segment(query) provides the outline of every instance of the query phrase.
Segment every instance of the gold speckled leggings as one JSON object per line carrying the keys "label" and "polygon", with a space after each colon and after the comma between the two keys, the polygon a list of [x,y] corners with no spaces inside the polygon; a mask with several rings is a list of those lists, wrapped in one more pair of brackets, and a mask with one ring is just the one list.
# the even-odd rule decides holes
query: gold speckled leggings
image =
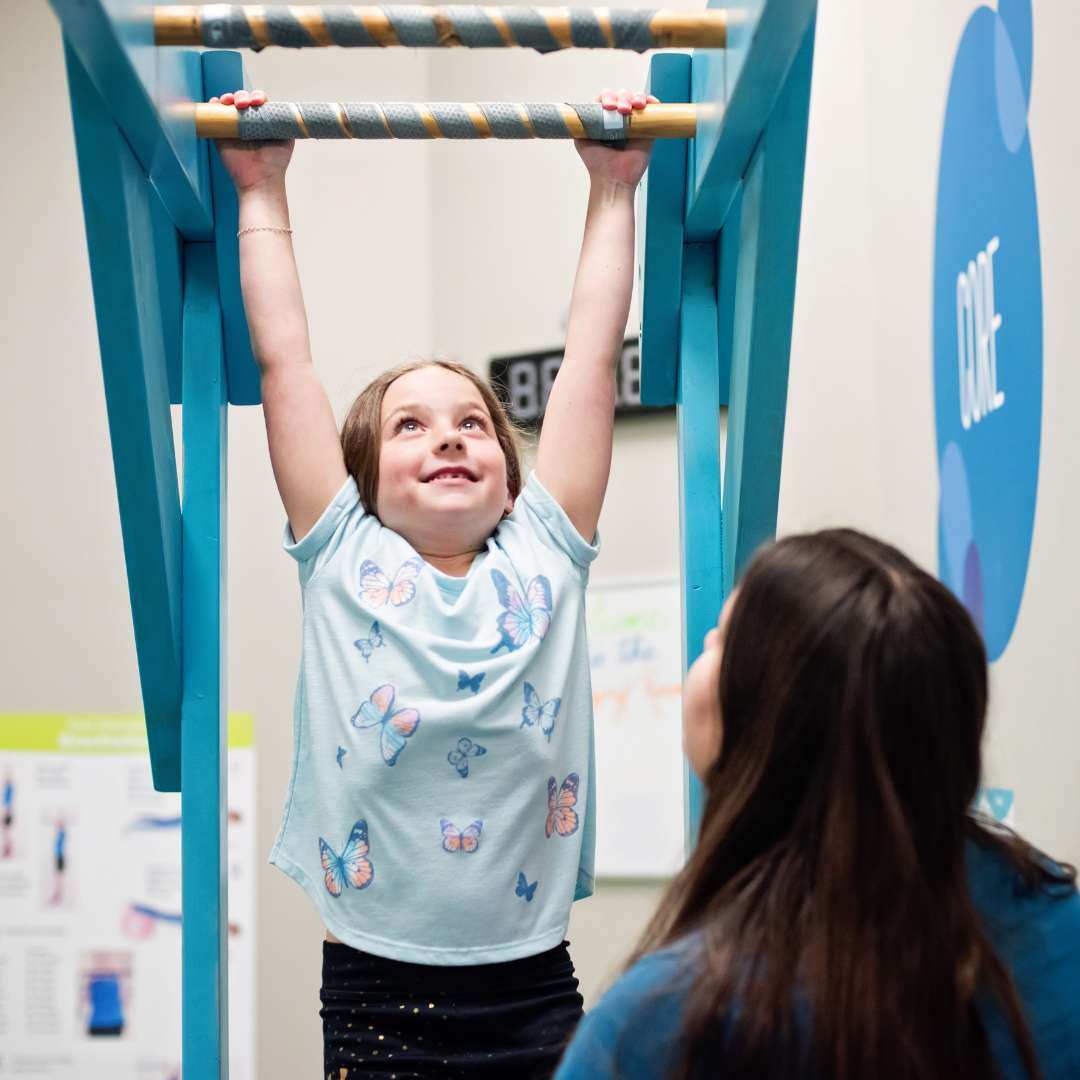
{"label": "gold speckled leggings", "polygon": [[328,1080],[456,1080],[462,1078],[537,1080],[549,1078],[582,1015],[582,1002],[566,942],[542,954],[502,963],[452,967],[413,964],[377,957],[338,943],[324,942],[321,998],[324,1039],[324,1077]]}

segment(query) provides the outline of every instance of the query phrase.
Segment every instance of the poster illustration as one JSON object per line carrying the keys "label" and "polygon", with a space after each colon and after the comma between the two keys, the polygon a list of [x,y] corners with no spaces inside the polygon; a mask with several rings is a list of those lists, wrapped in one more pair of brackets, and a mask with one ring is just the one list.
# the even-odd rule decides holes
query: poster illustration
{"label": "poster illustration", "polygon": [[[0,1080],[28,1077],[53,1080],[180,1080],[181,948],[180,796],[152,790],[143,716],[0,714]],[[230,716],[228,750],[229,981],[230,1080],[254,1078],[254,761],[252,717]]]}

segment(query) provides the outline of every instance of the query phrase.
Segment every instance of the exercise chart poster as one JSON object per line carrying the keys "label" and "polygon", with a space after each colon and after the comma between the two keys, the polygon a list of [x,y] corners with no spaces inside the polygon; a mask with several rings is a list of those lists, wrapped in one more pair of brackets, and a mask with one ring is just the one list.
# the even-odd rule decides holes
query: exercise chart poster
{"label": "exercise chart poster", "polygon": [[[143,716],[0,714],[0,1080],[30,1077],[43,1080],[180,1080],[181,952],[180,795],[153,791]],[[229,720],[228,761],[229,996],[230,1076],[234,1080],[254,1078],[254,758],[252,717],[234,714]]]}

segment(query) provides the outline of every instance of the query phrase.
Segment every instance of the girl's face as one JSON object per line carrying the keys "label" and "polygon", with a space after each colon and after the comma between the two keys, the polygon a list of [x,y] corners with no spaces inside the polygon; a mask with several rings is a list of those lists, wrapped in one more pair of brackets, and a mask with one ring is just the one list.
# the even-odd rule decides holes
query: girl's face
{"label": "girl's face", "polygon": [[705,637],[702,651],[687,673],[683,689],[683,748],[692,770],[703,781],[709,769],[719,757],[722,740],[722,720],[719,698],[719,680],[725,634],[736,594],[733,590],[724,606],[717,624]]}
{"label": "girl's face", "polygon": [[428,366],[404,374],[387,388],[381,407],[381,441],[377,503],[382,524],[400,533],[423,553],[447,555],[482,547],[505,512],[514,506],[508,492],[506,459],[494,431],[492,419],[477,388],[466,377],[437,366]]}

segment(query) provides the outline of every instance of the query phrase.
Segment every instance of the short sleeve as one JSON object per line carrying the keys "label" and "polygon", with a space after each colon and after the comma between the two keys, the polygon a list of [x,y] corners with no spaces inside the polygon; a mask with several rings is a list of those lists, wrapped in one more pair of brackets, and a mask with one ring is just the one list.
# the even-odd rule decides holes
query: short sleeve
{"label": "short sleeve", "polygon": [[595,536],[591,545],[582,537],[561,506],[542,484],[534,472],[531,472],[515,506],[514,515],[526,522],[538,534],[545,544],[568,557],[583,574],[587,574],[589,566],[599,553],[599,535]]}
{"label": "short sleeve", "polygon": [[295,541],[290,525],[285,523],[283,549],[298,562],[301,585],[306,586],[322,567],[329,563],[345,541],[356,529],[366,516],[354,478],[350,475],[310,531],[299,541]]}

